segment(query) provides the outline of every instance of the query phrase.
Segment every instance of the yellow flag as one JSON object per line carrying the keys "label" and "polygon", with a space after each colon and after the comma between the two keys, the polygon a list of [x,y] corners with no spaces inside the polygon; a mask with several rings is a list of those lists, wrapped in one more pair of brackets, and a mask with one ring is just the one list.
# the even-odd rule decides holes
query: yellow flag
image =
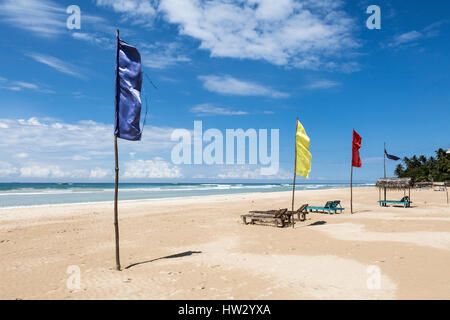
{"label": "yellow flag", "polygon": [[297,175],[304,176],[302,177],[308,178],[309,174],[311,170],[311,153],[309,152],[310,140],[306,133],[304,128],[301,123],[297,119],[296,143],[296,161],[295,165],[296,165],[295,171]]}

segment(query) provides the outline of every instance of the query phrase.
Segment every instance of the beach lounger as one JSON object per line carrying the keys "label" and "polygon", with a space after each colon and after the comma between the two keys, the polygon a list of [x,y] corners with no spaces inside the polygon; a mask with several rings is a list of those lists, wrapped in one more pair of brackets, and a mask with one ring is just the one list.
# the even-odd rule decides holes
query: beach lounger
{"label": "beach lounger", "polygon": [[270,224],[274,224],[278,227],[283,227],[290,222],[290,217],[287,215],[288,209],[282,209],[278,210],[258,211],[251,212],[248,214],[240,215],[244,224],[253,224],[257,223],[265,225]]}
{"label": "beach lounger", "polygon": [[409,208],[411,203],[412,203],[410,200],[408,196],[404,196],[400,201],[384,200],[379,201],[377,202],[381,205],[379,206],[387,206],[387,204],[400,204],[404,206],[404,208]]}
{"label": "beach lounger", "polygon": [[[293,216],[293,215],[297,214],[298,220],[300,221],[304,221],[305,219],[305,215],[308,214],[306,207],[308,207],[308,204],[303,204],[300,208],[293,212],[288,210],[285,214],[289,217],[289,221],[292,222],[291,220]],[[280,210],[275,210],[257,211],[255,210],[248,213],[253,214],[273,215],[277,214]]]}
{"label": "beach lounger", "polygon": [[306,219],[306,214],[308,214],[307,208],[308,206],[308,204],[303,204],[299,209],[293,212],[292,211],[288,211],[287,214],[291,218],[293,218],[294,215],[297,214],[298,220],[301,221],[307,220]]}
{"label": "beach lounger", "polygon": [[327,201],[324,207],[317,206],[309,206],[306,208],[309,212],[326,213],[330,214],[335,213],[335,214],[340,213],[345,209],[341,206],[340,200],[335,200],[333,201]]}

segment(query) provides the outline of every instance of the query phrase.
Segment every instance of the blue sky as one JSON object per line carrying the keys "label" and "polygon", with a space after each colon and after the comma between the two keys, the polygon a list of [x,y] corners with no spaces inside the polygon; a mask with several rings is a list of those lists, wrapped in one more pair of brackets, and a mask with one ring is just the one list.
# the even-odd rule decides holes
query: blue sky
{"label": "blue sky", "polygon": [[[417,154],[433,155],[434,149],[450,147],[449,123],[450,113],[450,31],[449,4],[445,1],[364,1],[292,0],[274,1],[252,0],[228,1],[160,0],[76,1],[0,0],[0,34],[2,41],[0,79],[0,181],[113,181],[113,147],[115,28],[120,29],[122,39],[137,47],[141,52],[144,70],[157,86],[157,91],[147,82],[143,86],[149,102],[149,114],[141,142],[119,141],[121,181],[291,181],[293,173],[295,117],[299,117],[311,140],[312,168],[309,180],[299,182],[333,181],[344,182],[349,180],[352,128],[363,137],[361,152],[363,167],[354,170],[355,181],[374,181],[383,174],[383,141],[387,142],[388,152],[401,157]],[[204,129],[217,128],[225,134],[225,129],[280,129],[280,170],[276,176],[260,176],[258,165],[177,165],[172,163],[170,153],[175,143],[169,138],[175,128],[193,130],[194,120],[202,120]],[[366,8],[373,3],[381,7],[381,30],[368,30]],[[77,4],[81,9],[81,30],[68,30],[66,7]],[[388,161],[388,174],[392,176],[396,162]]]}

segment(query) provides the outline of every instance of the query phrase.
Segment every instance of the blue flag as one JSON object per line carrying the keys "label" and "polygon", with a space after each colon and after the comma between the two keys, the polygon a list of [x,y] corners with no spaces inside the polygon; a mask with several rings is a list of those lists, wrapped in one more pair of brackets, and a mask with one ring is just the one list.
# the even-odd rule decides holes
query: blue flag
{"label": "blue flag", "polygon": [[119,138],[136,141],[141,139],[140,121],[141,107],[142,70],[141,65],[141,58],[137,49],[131,46],[124,41],[118,39],[117,47],[116,66],[116,85],[115,108],[115,123],[114,134]]}
{"label": "blue flag", "polygon": [[386,150],[385,151],[386,157],[389,159],[397,161],[398,160],[400,160],[400,158],[396,156],[388,154]]}

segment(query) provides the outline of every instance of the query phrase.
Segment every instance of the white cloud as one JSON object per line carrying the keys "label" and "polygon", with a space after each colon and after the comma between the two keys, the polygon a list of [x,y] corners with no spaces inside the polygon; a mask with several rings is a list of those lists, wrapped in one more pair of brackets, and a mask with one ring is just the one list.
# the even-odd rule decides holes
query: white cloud
{"label": "white cloud", "polygon": [[36,84],[28,82],[11,80],[5,79],[7,78],[0,77],[0,88],[12,91],[16,91],[29,90],[46,93],[54,93],[54,91],[42,87]]}
{"label": "white cloud", "polygon": [[[0,20],[16,28],[31,32],[40,37],[54,37],[68,32],[66,24],[68,16],[66,9],[67,6],[63,6],[57,2],[46,0],[3,0],[0,4]],[[106,20],[101,17],[90,15],[83,11],[84,7],[82,7],[81,20],[83,29],[90,29],[101,30],[112,35],[115,29],[107,24]]]}
{"label": "white cloud", "polygon": [[422,33],[426,35],[425,36],[429,38],[439,36],[440,32],[440,30],[439,28],[444,25],[450,23],[450,20],[448,19],[444,19],[446,20],[441,20],[431,24],[426,27],[422,30]]}
{"label": "white cloud", "polygon": [[401,45],[406,43],[410,43],[415,41],[423,37],[423,34],[417,31],[413,30],[413,31],[408,32],[395,36],[392,43],[391,42],[391,46],[396,46]]}
{"label": "white cloud", "polygon": [[237,168],[239,169],[234,169],[224,170],[221,173],[217,174],[216,178],[221,179],[257,179],[261,177],[259,173],[259,170],[252,170],[244,168]]}
{"label": "white cloud", "polygon": [[388,44],[388,47],[400,48],[417,45],[420,40],[428,39],[439,36],[440,31],[439,29],[441,26],[450,22],[450,20],[442,20],[431,24],[419,31],[415,30],[410,31],[395,35],[392,39]]}
{"label": "white cloud", "polygon": [[38,87],[37,85],[30,83],[26,82],[16,81],[15,83],[23,88],[33,89],[37,89]]}
{"label": "white cloud", "polygon": [[15,158],[20,159],[24,159],[29,157],[29,154],[28,153],[20,152],[22,153],[18,153],[13,156]]}
{"label": "white cloud", "polygon": [[97,168],[93,168],[95,169],[90,170],[89,177],[91,179],[102,179],[112,174],[112,171],[108,169]]}
{"label": "white cloud", "polygon": [[354,50],[360,46],[354,35],[356,24],[343,10],[343,1],[319,0],[240,0],[236,1],[214,0],[95,0],[98,6],[111,8],[116,12],[122,14],[122,19],[137,24],[152,26],[154,20],[160,17],[169,23],[177,25],[180,34],[188,36],[200,41],[200,49],[208,50],[213,57],[226,57],[242,59],[265,60],[272,64],[311,69],[321,68],[349,72],[359,70],[350,59]]}
{"label": "white cloud", "polygon": [[18,171],[18,169],[11,164],[7,162],[0,161],[0,177],[3,177],[13,175],[17,173]]}
{"label": "white cloud", "polygon": [[307,69],[328,68],[329,61],[339,60],[359,46],[353,35],[355,23],[342,9],[342,1],[280,0],[246,0],[234,1],[214,0],[210,1],[192,0],[161,0],[159,5],[158,10],[168,22],[178,25],[180,34],[189,36],[199,40],[201,49],[209,50],[212,57],[227,57],[243,59],[264,60],[277,65],[286,65]]}
{"label": "white cloud", "polygon": [[72,168],[72,169],[63,168],[59,165],[50,164],[44,163],[29,163],[25,164],[20,167],[17,167],[7,162],[0,161],[0,177],[3,178],[9,177],[8,178],[14,177],[14,179],[21,178],[28,180],[31,179],[40,179],[83,178],[87,178],[89,173],[87,170],[83,169]]}
{"label": "white cloud", "polygon": [[91,159],[90,157],[79,155],[74,155],[71,159],[75,161],[86,161]]}
{"label": "white cloud", "polygon": [[45,0],[5,0],[0,5],[0,14],[1,20],[9,24],[22,29],[33,32],[37,35],[43,37],[50,37],[65,32],[67,15],[64,9],[53,2]]}
{"label": "white cloud", "polygon": [[36,164],[33,165],[27,166],[20,168],[20,176],[24,178],[62,178],[68,175],[69,174],[64,173],[59,166],[55,165],[51,165],[47,166],[39,164],[40,165]]}
{"label": "white cloud", "polygon": [[143,178],[177,178],[182,177],[181,171],[179,167],[171,164],[165,161],[161,158],[158,157],[151,160],[136,160],[130,161],[125,163],[125,171],[122,178],[132,179]]}
{"label": "white cloud", "polygon": [[[21,152],[26,152],[32,154],[46,154],[51,151],[57,153],[69,153],[73,152],[73,156],[84,154],[101,156],[110,155],[113,149],[113,125],[101,123],[89,120],[85,121],[80,121],[74,124],[62,122],[57,120],[45,120],[40,118],[32,117],[28,119],[0,119],[0,123],[4,124],[6,128],[2,128],[2,135],[10,137],[7,139],[0,139],[0,149]],[[145,125],[142,142],[129,142],[124,140],[120,140],[121,149],[128,153],[133,151],[150,152],[157,150],[163,150],[168,148],[174,144],[169,138],[174,128]]]}
{"label": "white cloud", "polygon": [[222,76],[210,75],[205,76],[199,76],[198,78],[203,81],[203,85],[207,90],[218,93],[228,95],[253,96],[263,96],[275,98],[285,98],[289,96],[289,94],[283,92],[277,91],[273,89],[259,84],[254,82],[241,80],[234,78],[228,75]]}
{"label": "white cloud", "polygon": [[[28,119],[0,119],[1,126],[0,131],[2,136],[8,136],[8,139],[0,139],[0,150],[9,150],[0,154],[0,161],[7,163],[15,163],[16,170],[3,165],[3,176],[7,171],[9,176],[16,174],[18,178],[78,178],[82,179],[91,178],[100,179],[103,173],[97,168],[110,168],[114,161],[113,125],[89,121],[82,121],[75,123],[67,123],[56,120],[32,117]],[[119,139],[119,157],[137,152],[143,157],[153,157],[157,154],[159,155],[168,150],[176,143],[170,139],[173,128],[163,127],[158,127],[147,125],[144,130],[142,142],[132,142]]]}
{"label": "white cloud", "polygon": [[171,66],[175,65],[181,62],[187,62],[192,61],[186,55],[182,53],[181,45],[177,42],[167,43],[156,42],[155,44],[150,44],[144,43],[140,44],[142,60],[143,65],[150,68],[159,69],[164,69]]}
{"label": "white cloud", "polygon": [[231,115],[244,115],[248,114],[248,112],[242,111],[236,111],[228,108],[218,107],[208,103],[204,103],[206,104],[200,104],[195,106],[190,109],[191,112],[196,114],[200,116],[217,115],[222,115],[226,116]]}
{"label": "white cloud", "polygon": [[292,174],[287,173],[284,169],[279,169],[277,174],[273,175],[261,175],[261,171],[259,167],[250,165],[236,165],[232,166],[229,166],[219,169],[219,173],[214,178],[221,179],[258,180],[268,180],[266,179],[275,180],[283,180],[292,178]]}
{"label": "white cloud", "polygon": [[32,117],[27,120],[23,119],[16,120],[21,125],[26,126],[30,125],[31,126],[46,126],[46,125],[41,123],[36,117]]}
{"label": "white cloud", "polygon": [[128,20],[135,24],[140,24],[151,25],[154,18],[156,14],[155,8],[157,4],[157,1],[143,0],[96,0],[96,4],[99,6],[108,7],[112,8],[115,12],[124,14],[123,15],[124,20]]}
{"label": "white cloud", "polygon": [[96,45],[104,49],[110,50],[111,49],[115,47],[115,41],[113,37],[109,37],[109,38],[96,33],[78,32],[72,32],[71,35],[74,39],[79,40],[85,41]]}
{"label": "white cloud", "polygon": [[325,80],[317,80],[313,81],[307,85],[306,84],[305,88],[310,90],[319,89],[327,89],[335,87],[340,85],[340,83],[339,82],[323,79]]}
{"label": "white cloud", "polygon": [[[139,49],[141,56],[142,62],[145,67],[156,69],[165,69],[179,63],[192,61],[185,53],[179,42],[165,42],[167,43],[160,42],[150,43],[142,42],[135,44]],[[70,35],[75,39],[85,41],[98,46],[104,49],[110,50],[116,46],[114,38],[105,36],[98,33],[78,32],[74,32]]]}
{"label": "white cloud", "polygon": [[29,53],[25,54],[38,62],[48,66],[60,72],[79,78],[86,78],[80,71],[78,67],[69,63],[52,56],[36,53]]}

